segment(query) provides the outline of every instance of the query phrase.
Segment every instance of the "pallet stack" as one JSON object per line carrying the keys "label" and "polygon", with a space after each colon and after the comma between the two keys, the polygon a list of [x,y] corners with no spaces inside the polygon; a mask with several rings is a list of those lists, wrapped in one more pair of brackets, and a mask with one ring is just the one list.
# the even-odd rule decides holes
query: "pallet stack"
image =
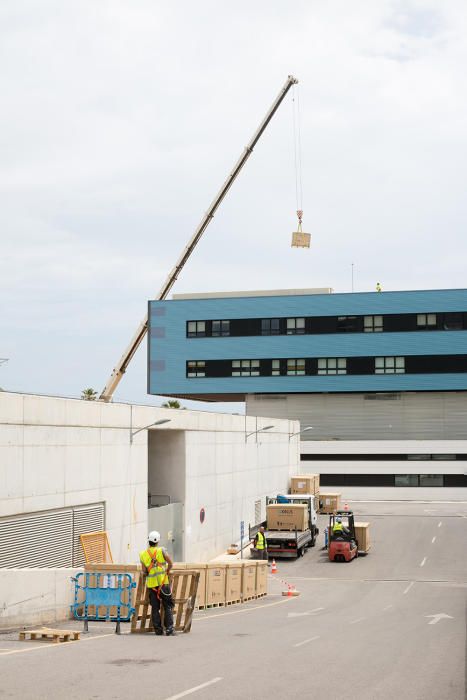
{"label": "pallet stack", "polygon": [[[175,606],[173,611],[174,617],[174,630],[186,633],[190,632],[197,591],[200,576],[198,571],[184,569],[186,570],[171,570],[170,579]],[[140,577],[137,589],[135,605],[135,612],[131,624],[131,633],[154,633],[151,617],[151,609],[149,599],[149,594],[144,577]],[[161,606],[161,618],[163,621],[163,606]]]}

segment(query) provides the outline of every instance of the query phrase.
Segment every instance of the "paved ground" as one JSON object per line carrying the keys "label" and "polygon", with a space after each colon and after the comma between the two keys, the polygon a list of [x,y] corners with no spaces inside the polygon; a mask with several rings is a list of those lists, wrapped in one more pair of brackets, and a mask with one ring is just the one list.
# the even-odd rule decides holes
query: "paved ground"
{"label": "paved ground", "polygon": [[[297,561],[278,561],[279,573],[270,579],[270,595],[262,601],[197,613],[191,634],[168,638],[124,634],[118,637],[106,625],[95,626],[84,641],[59,646],[16,641],[16,635],[0,635],[0,698],[117,699],[146,695],[162,700],[183,698],[259,700],[290,697],[362,700],[464,700],[465,684],[467,560],[467,502],[357,502],[353,506],[358,518],[371,520],[373,545],[370,554],[348,564],[331,564],[322,550],[316,548]],[[282,598],[283,581],[295,584],[302,594],[297,598]]]}

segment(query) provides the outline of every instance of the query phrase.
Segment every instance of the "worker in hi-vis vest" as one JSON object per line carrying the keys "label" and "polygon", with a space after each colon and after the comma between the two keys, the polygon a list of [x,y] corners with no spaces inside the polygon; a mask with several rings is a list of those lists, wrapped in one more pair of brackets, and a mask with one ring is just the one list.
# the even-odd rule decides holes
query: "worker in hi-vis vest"
{"label": "worker in hi-vis vest", "polygon": [[149,548],[140,552],[140,559],[143,567],[143,571],[146,575],[146,585],[148,589],[152,614],[151,614],[154,630],[156,635],[163,635],[163,630],[160,612],[160,607],[162,602],[164,613],[164,624],[167,636],[174,635],[173,622],[173,610],[174,604],[169,583],[168,575],[173,565],[173,563],[166,549],[158,546],[160,539],[160,534],[156,531],[151,531],[148,536]]}
{"label": "worker in hi-vis vest", "polygon": [[254,539],[253,543],[256,550],[258,554],[258,558],[263,560],[267,560],[268,558],[267,546],[267,542],[266,538],[264,534],[265,530],[263,526],[261,526],[258,531]]}

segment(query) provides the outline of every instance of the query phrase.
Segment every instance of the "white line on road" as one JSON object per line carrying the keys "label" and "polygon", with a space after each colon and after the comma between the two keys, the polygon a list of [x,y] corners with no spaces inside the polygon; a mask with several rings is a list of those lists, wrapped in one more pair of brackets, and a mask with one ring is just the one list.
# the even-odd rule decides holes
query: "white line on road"
{"label": "white line on road", "polygon": [[404,595],[408,593],[414,584],[414,581],[412,581],[407,587],[404,591],[403,593]]}
{"label": "white line on road", "polygon": [[442,522],[441,520],[438,524],[438,528],[440,528],[442,526]]}
{"label": "white line on road", "polygon": [[[37,651],[42,649],[53,648],[66,648],[74,642],[66,642],[59,644],[52,642],[50,643],[44,643],[37,646],[20,649],[15,649],[3,652],[4,651],[0,652],[0,656],[5,656],[15,654],[27,653],[33,651]],[[81,637],[80,642],[87,642],[106,637],[110,637],[114,636],[114,633],[106,633],[108,634],[96,635],[89,637]]]}
{"label": "white line on road", "polygon": [[432,541],[432,545],[436,540],[437,539],[435,535],[432,539],[431,543]]}
{"label": "white line on road", "polygon": [[357,619],[350,622],[349,624],[355,624],[360,622],[366,619],[365,617],[360,617],[362,618],[357,618]]}
{"label": "white line on road", "polygon": [[194,687],[178,694],[171,696],[164,700],[177,700],[205,688],[218,682],[223,679],[220,677],[216,677],[216,678]]}
{"label": "white line on road", "polygon": [[420,567],[423,567],[425,564],[427,559],[425,556],[420,564]]}
{"label": "white line on road", "polygon": [[320,638],[320,636],[316,636],[311,638],[310,638],[303,641],[299,643],[292,645],[295,647],[299,647],[303,645],[316,640]]}

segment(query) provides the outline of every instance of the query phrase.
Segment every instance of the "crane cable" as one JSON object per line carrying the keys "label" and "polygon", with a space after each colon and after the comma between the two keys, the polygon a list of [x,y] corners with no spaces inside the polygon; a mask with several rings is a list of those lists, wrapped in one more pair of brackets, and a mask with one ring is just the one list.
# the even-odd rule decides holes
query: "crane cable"
{"label": "crane cable", "polygon": [[298,230],[301,231],[303,212],[303,195],[302,172],[302,158],[301,135],[300,99],[298,86],[293,85],[292,102],[293,131],[294,147],[294,159],[295,181],[296,206],[298,221]]}

